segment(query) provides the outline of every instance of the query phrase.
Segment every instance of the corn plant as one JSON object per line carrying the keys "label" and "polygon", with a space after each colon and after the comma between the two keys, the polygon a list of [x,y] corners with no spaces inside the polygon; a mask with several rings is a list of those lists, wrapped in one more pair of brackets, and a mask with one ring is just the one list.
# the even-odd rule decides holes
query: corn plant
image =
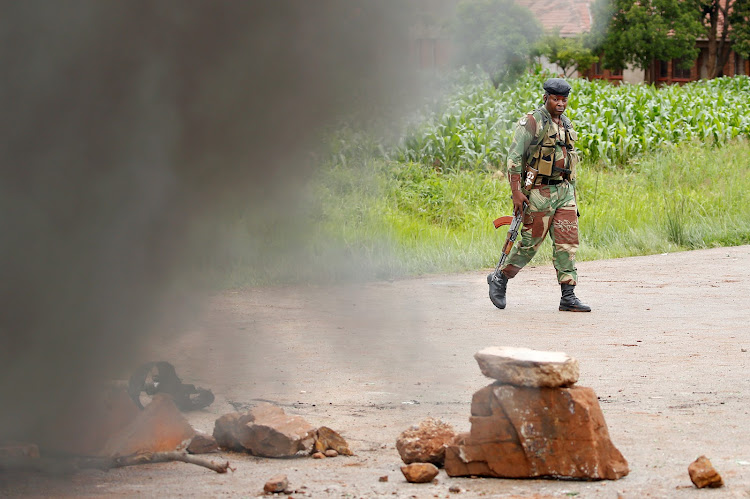
{"label": "corn plant", "polygon": [[[573,88],[567,113],[574,123],[579,135],[578,148],[589,163],[601,162],[607,165],[623,165],[642,153],[660,145],[696,141],[720,145],[738,136],[750,137],[750,79],[746,75],[657,88],[651,85],[612,85],[601,81],[571,80]],[[423,163],[444,171],[502,169],[512,137],[514,125],[522,115],[541,104],[541,84],[548,75],[527,75],[511,89],[496,89],[488,84],[469,83],[444,98],[440,106],[419,124],[409,129],[395,155],[400,161]]]}

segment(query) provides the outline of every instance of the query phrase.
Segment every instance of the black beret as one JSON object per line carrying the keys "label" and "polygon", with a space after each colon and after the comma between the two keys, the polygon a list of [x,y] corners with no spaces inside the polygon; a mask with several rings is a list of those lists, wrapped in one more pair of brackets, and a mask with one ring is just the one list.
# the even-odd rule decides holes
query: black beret
{"label": "black beret", "polygon": [[564,79],[560,78],[549,78],[543,85],[544,90],[548,93],[555,95],[568,96],[571,89],[571,86]]}

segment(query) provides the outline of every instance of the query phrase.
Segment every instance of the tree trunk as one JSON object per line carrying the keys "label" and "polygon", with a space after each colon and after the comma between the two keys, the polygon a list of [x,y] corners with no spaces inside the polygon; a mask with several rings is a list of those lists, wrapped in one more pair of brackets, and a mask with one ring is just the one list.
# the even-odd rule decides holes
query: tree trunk
{"label": "tree trunk", "polygon": [[[729,26],[729,13],[735,1],[736,0],[728,0],[723,4],[718,0],[713,0],[708,14],[709,18],[708,33],[707,75],[709,79],[716,78],[723,75],[723,69],[728,60],[730,52],[730,47],[727,41]],[[722,22],[721,32],[719,32],[719,22],[720,18]]]}

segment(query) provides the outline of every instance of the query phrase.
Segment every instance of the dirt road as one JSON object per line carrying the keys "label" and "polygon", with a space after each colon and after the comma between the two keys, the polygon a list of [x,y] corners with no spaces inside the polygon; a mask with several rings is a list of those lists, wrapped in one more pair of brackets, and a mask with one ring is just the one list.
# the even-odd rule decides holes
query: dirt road
{"label": "dirt road", "polygon": [[[207,410],[187,414],[196,429],[211,433],[216,416],[267,400],[305,418],[315,426],[325,425],[341,432],[357,456],[318,460],[307,458],[276,460],[233,454],[219,454],[216,459],[229,459],[237,470],[224,476],[186,464],[161,464],[102,472],[90,471],[62,481],[32,479],[5,484],[7,493],[20,494],[188,496],[259,496],[267,479],[280,472],[288,476],[295,497],[507,497],[746,497],[750,496],[750,370],[750,246],[579,263],[581,281],[576,294],[594,309],[589,315],[558,312],[559,291],[551,266],[529,267],[509,284],[507,309],[500,311],[490,304],[484,272],[433,276],[336,288],[272,289],[229,292],[213,298],[202,321],[170,341],[150,346],[151,358],[172,361],[184,381],[211,388],[218,398]],[[566,352],[580,361],[580,385],[592,387],[598,395],[613,441],[629,462],[631,473],[622,480],[605,482],[450,478],[441,470],[437,484],[409,484],[404,481],[394,441],[400,432],[430,415],[452,424],[457,431],[468,431],[471,395],[491,381],[482,376],[472,355],[488,345],[505,345]],[[710,491],[693,489],[686,467],[701,454],[709,457],[726,482],[724,489]],[[448,493],[452,484],[462,488],[460,495]]]}

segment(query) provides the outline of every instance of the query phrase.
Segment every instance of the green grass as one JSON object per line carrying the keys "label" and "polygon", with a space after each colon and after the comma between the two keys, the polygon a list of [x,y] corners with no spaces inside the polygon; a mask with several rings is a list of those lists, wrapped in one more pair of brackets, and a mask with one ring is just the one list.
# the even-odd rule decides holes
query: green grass
{"label": "green grass", "polygon": [[[750,202],[750,144],[745,140],[736,140],[723,147],[686,143],[679,146],[667,146],[645,155],[625,168],[583,167],[578,182],[581,240],[578,261],[630,256],[750,243],[750,211],[745,208]],[[444,173],[431,167],[416,164],[386,163],[379,159],[377,163],[382,180],[377,191],[367,191],[373,185],[363,179],[361,190],[353,183],[348,184],[348,192],[328,192],[336,206],[321,203],[322,210],[329,210],[329,225],[321,231],[327,241],[339,241],[350,259],[360,261],[361,277],[379,278],[426,273],[462,271],[491,267],[496,264],[505,231],[492,228],[492,219],[510,213],[509,188],[506,179],[485,171],[461,171]],[[551,246],[546,242],[532,263],[548,263],[551,259]]]}
{"label": "green grass", "polygon": [[750,146],[746,140],[736,140],[726,146],[718,148],[689,143],[676,146],[666,146],[641,158],[624,169],[616,170],[593,169],[582,173],[579,188],[581,211],[580,226],[583,240],[580,255],[582,259],[607,258],[750,243],[750,212],[746,208],[750,199]]}
{"label": "green grass", "polygon": [[[498,90],[472,83],[458,87],[411,128],[397,147],[387,147],[368,135],[343,129],[332,141],[331,153],[303,193],[282,213],[260,215],[242,209],[205,224],[195,237],[219,241],[217,251],[200,263],[206,277],[218,287],[295,283],[319,283],[392,278],[417,274],[477,270],[496,266],[506,231],[493,229],[492,219],[511,212],[509,185],[500,168],[509,142],[512,123],[524,112],[536,106],[541,76],[529,76],[514,89]],[[750,78],[736,77],[658,89],[647,86],[614,86],[574,79],[570,113],[580,133],[579,147],[584,153],[578,176],[581,242],[578,261],[661,253],[750,243],[750,109]],[[551,262],[551,245],[546,241],[531,265]]]}
{"label": "green grass", "polygon": [[[506,229],[494,230],[491,220],[511,212],[509,185],[504,178],[486,171],[463,171],[443,173],[425,165],[398,163],[372,158],[356,166],[336,164],[322,170],[307,194],[308,199],[282,221],[278,217],[261,223],[249,214],[235,218],[213,231],[222,242],[221,251],[204,265],[213,283],[221,287],[291,283],[323,283],[394,278],[420,274],[476,270],[496,266]],[[691,143],[660,148],[624,168],[614,169],[583,164],[578,180],[581,244],[577,257],[579,261],[625,257],[750,243],[750,142],[737,139],[722,148]],[[547,240],[531,264],[545,264],[551,262],[551,246]]]}

